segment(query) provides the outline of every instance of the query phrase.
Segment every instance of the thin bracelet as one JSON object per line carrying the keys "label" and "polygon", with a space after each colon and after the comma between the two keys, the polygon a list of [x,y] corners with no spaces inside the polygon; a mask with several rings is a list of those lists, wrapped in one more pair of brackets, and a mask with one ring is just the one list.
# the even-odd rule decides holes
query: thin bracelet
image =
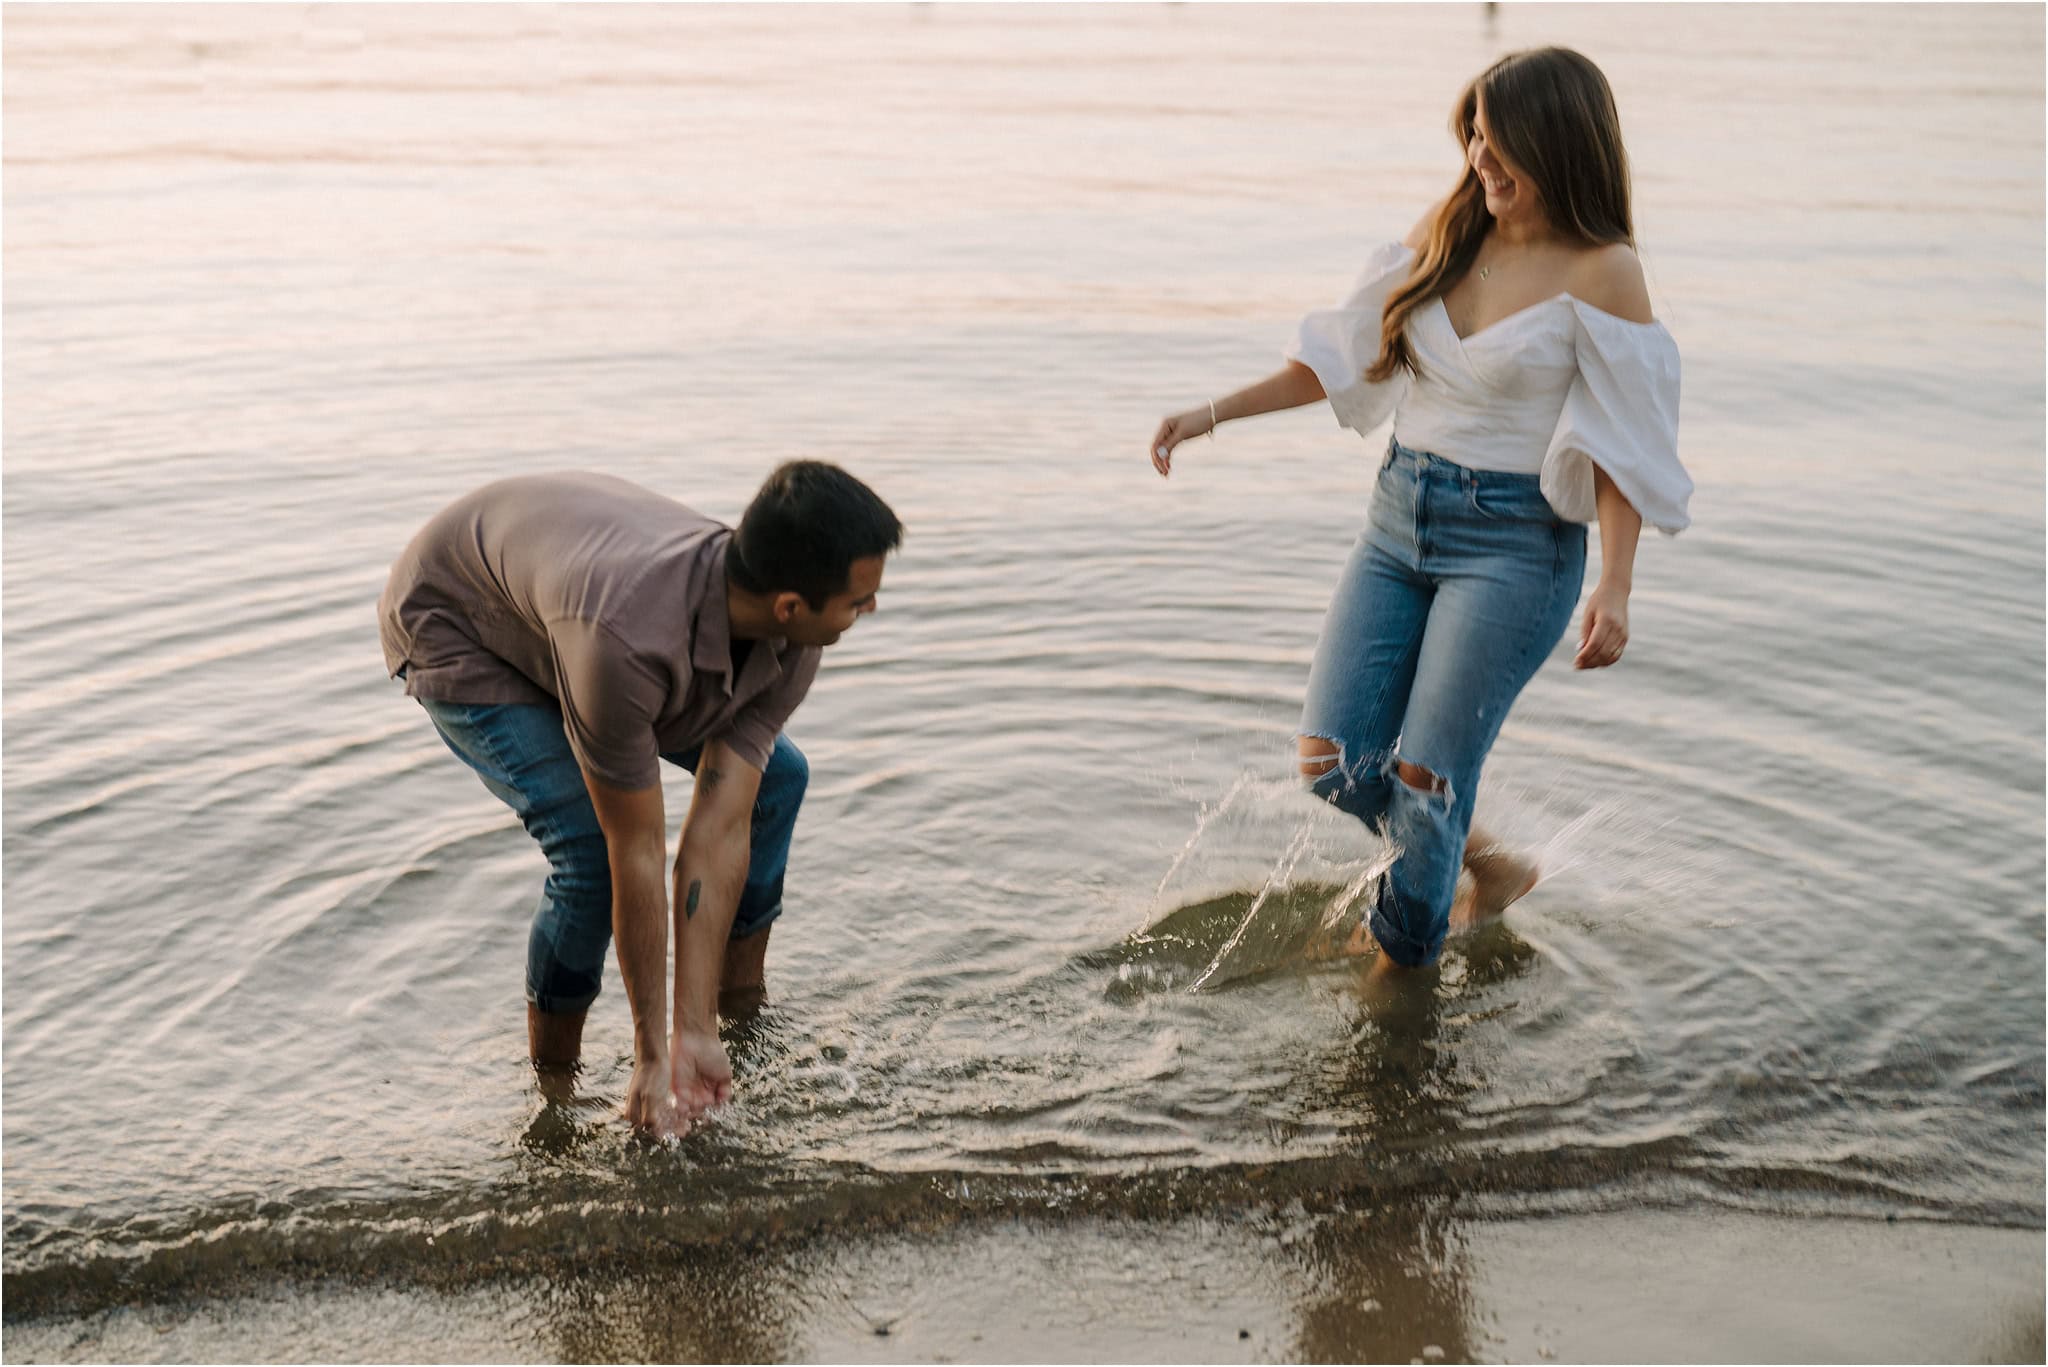
{"label": "thin bracelet", "polygon": [[1214,398],[1208,400],[1208,406],[1211,419],[1211,426],[1206,435],[1213,441],[1216,427],[1218,423]]}

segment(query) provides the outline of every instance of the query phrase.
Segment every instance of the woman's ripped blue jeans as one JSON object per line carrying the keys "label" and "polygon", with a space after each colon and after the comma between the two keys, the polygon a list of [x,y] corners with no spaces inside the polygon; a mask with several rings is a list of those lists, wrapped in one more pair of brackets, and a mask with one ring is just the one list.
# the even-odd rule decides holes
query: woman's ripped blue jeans
{"label": "woman's ripped blue jeans", "polygon": [[[1583,585],[1587,528],[1558,519],[1540,491],[1538,476],[1472,470],[1392,442],[1376,483],[1369,519],[1333,596],[1311,672],[1300,735],[1334,744],[1335,761],[1302,760],[1315,794],[1381,831],[1396,850],[1392,865],[1374,889],[1367,923],[1385,953],[1403,965],[1433,963],[1445,938],[1481,769],[1513,701],[1563,636]],[[1399,776],[1403,763],[1427,779],[1421,787]]]}
{"label": "woman's ripped blue jeans", "polygon": [[[449,748],[478,774],[487,788],[514,810],[552,865],[529,934],[526,985],[527,1001],[548,1013],[581,1013],[599,995],[612,929],[611,883],[605,841],[579,767],[568,744],[560,711],[554,705],[448,703],[421,699],[421,703]],[[781,913],[783,884],[794,827],[809,775],[803,754],[785,737],[779,737],[763,775],[753,810],[749,867],[729,938],[738,941],[765,930]],[[694,773],[701,746],[662,756]]]}

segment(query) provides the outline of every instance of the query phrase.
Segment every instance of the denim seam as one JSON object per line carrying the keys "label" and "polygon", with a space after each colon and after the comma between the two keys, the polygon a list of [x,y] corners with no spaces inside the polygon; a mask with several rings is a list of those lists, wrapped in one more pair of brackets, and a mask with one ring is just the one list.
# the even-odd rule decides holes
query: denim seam
{"label": "denim seam", "polygon": [[[1389,939],[1397,941],[1405,948],[1414,942],[1396,927],[1385,914],[1381,904],[1391,890],[1392,865],[1378,877],[1370,912],[1366,918],[1368,928],[1386,952]],[[1394,742],[1377,764],[1381,776],[1393,782],[1400,781],[1394,770],[1402,737],[1405,733],[1406,713],[1404,704],[1401,726],[1396,728]],[[1379,713],[1385,708],[1392,691],[1391,683],[1382,681],[1371,712]],[[1403,646],[1404,655],[1418,651],[1427,622],[1416,630]],[[1347,788],[1356,786],[1359,780],[1350,771],[1352,766],[1345,765]],[[1361,755],[1356,762],[1359,772],[1364,772],[1373,757]],[[1378,835],[1387,839],[1387,817],[1382,815]],[[1406,962],[1396,954],[1396,962]]]}
{"label": "denim seam", "polygon": [[[1353,757],[1347,753],[1349,748],[1341,736],[1313,729],[1309,725],[1310,719],[1304,714],[1301,725],[1295,733],[1296,739],[1307,738],[1328,741],[1338,747],[1338,764],[1314,778],[1309,785],[1311,791],[1332,773],[1342,772],[1347,790],[1356,786],[1355,768],[1362,774],[1365,756]],[[1383,713],[1388,703],[1392,689],[1387,672],[1382,670],[1379,688],[1370,706],[1353,715],[1377,715]],[[1403,647],[1403,656],[1412,654],[1419,649],[1423,628],[1418,627]],[[1370,526],[1358,538],[1370,549],[1379,549],[1370,546]],[[1336,719],[1322,718],[1332,730],[1339,729]],[[1401,731],[1397,727],[1395,746]],[[1388,555],[1383,549],[1379,554]],[[1394,444],[1390,442],[1390,454]]]}
{"label": "denim seam", "polygon": [[516,788],[513,769],[497,742],[496,728],[491,724],[510,706],[530,707],[544,705],[527,703],[483,703],[479,704],[443,704],[463,707],[465,728],[473,742],[472,746],[492,768],[497,781]]}
{"label": "denim seam", "polygon": [[[1392,891],[1392,871],[1390,867],[1380,878],[1369,920],[1373,932],[1387,951],[1389,937],[1399,944],[1402,952],[1393,955],[1398,963],[1412,956],[1416,965],[1430,961],[1429,946],[1401,930],[1384,911],[1383,901]],[[1540,620],[1547,621],[1555,610],[1563,588],[1563,544],[1554,524],[1552,581]],[[1545,639],[1547,632],[1532,632],[1516,660],[1516,673],[1526,681],[1533,660],[1540,668],[1540,659],[1554,643]],[[1496,523],[1521,520],[1494,516],[1478,506],[1476,482],[1467,486],[1467,501],[1478,515]],[[1399,761],[1401,746],[1397,740],[1390,769],[1393,782],[1402,782],[1395,767]],[[1448,776],[1438,774],[1447,786],[1442,796],[1448,811],[1454,804]]]}
{"label": "denim seam", "polygon": [[[1330,772],[1342,772],[1347,790],[1356,786],[1360,776],[1368,771],[1369,755],[1350,756],[1345,753],[1348,747],[1341,737],[1309,730],[1304,717],[1304,726],[1297,734],[1297,738],[1304,737],[1328,741],[1338,746],[1338,762],[1335,770],[1317,776],[1318,782]],[[1381,682],[1370,707],[1364,709],[1363,715],[1377,715],[1383,713],[1390,699],[1392,688],[1387,671],[1382,671]],[[1410,654],[1419,649],[1422,631],[1418,629],[1404,645],[1403,655]],[[1398,752],[1402,728],[1397,728],[1394,745],[1387,752],[1388,758]],[[1385,770],[1382,762],[1378,767]]]}
{"label": "denim seam", "polygon": [[[481,749],[500,776],[500,781],[518,791],[511,766],[505,760],[492,731],[487,728],[473,727]],[[528,985],[540,1010],[556,1013],[588,1008],[602,992],[604,962],[601,957],[597,970],[597,989],[579,1006],[562,1004],[563,1000],[558,994],[548,994],[548,999],[555,1005],[541,1005],[539,998],[543,995],[532,984]],[[562,940],[565,918],[558,917],[549,938],[549,952],[556,964],[565,962]],[[542,890],[542,898],[548,897],[545,879]],[[550,860],[549,878],[553,877],[555,871]],[[610,874],[607,851],[607,879]],[[609,945],[605,957],[609,957],[610,949]],[[535,812],[537,818],[542,814]]]}
{"label": "denim seam", "polygon": [[[422,699],[423,704],[431,701],[444,708],[461,707],[462,743],[460,757],[497,797],[491,782],[526,796],[515,781],[513,771],[497,741],[496,728],[489,723],[510,706],[543,706],[539,704],[455,704]],[[549,995],[544,1006],[542,995],[530,981],[525,984],[527,997],[539,1008],[550,1013],[586,1009],[602,992],[603,961],[599,963],[597,988],[578,1005],[568,1005],[560,995]],[[434,708],[427,709],[430,720],[445,741],[452,740]],[[558,962],[562,961],[560,927],[550,938],[550,951]],[[529,836],[535,838],[526,816],[512,808]],[[492,770],[488,776],[472,762],[479,759]],[[543,900],[548,897],[545,881],[540,895]],[[556,872],[550,859],[549,878]]]}
{"label": "denim seam", "polygon": [[[1554,611],[1562,594],[1564,584],[1563,575],[1564,543],[1559,531],[1567,524],[1557,523],[1552,527],[1553,557],[1552,584],[1541,620],[1547,621]],[[1545,640],[1547,633],[1539,632],[1533,634],[1517,661],[1517,672],[1529,680],[1541,666],[1541,660],[1555,646],[1555,640]],[[1531,668],[1532,657],[1536,660],[1535,669]]]}
{"label": "denim seam", "polygon": [[475,746],[491,766],[500,782],[513,787],[511,771],[496,743],[492,729],[480,723],[477,709],[473,708],[465,714],[465,723]]}

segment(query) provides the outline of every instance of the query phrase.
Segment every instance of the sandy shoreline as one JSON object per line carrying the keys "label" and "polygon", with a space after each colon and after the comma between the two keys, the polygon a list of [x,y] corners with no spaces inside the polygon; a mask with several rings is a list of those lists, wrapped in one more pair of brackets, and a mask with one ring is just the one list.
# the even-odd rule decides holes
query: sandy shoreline
{"label": "sandy shoreline", "polygon": [[1497,1221],[1382,1210],[1309,1217],[1228,1217],[1171,1222],[997,1220],[934,1234],[822,1237],[770,1251],[715,1250],[654,1270],[595,1263],[547,1281],[526,1278],[452,1291],[286,1283],[236,1298],[144,1307],[7,1325],[2,1346],[8,1361],[608,1361],[1544,1361],[2042,1361],[2044,1233],[1922,1223],[1780,1218],[1698,1209]]}

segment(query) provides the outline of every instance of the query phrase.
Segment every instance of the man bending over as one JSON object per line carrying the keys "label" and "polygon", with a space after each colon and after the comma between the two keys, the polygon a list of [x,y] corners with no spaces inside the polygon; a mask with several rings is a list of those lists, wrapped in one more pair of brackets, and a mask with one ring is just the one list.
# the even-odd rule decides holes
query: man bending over
{"label": "man bending over", "polygon": [[[886,555],[900,544],[900,521],[866,485],[832,464],[799,460],[774,471],[733,531],[681,504],[609,475],[569,473],[507,478],[462,497],[429,521],[395,562],[378,608],[385,665],[425,710],[449,748],[516,812],[552,865],[529,936],[526,978],[529,1053],[543,1068],[575,1064],[587,1010],[599,992],[607,944],[614,940],[633,1019],[635,1064],[623,1109],[635,1127],[670,1135],[731,1095],[731,1067],[717,1033],[718,1018],[759,1004],[770,924],[780,915],[787,855],[808,772],[802,753],[780,732],[816,677],[821,651],[876,605]],[[666,854],[660,759],[696,774],[674,870],[672,909],[662,878]],[[676,925],[673,1031],[665,1007],[668,925]]]}

